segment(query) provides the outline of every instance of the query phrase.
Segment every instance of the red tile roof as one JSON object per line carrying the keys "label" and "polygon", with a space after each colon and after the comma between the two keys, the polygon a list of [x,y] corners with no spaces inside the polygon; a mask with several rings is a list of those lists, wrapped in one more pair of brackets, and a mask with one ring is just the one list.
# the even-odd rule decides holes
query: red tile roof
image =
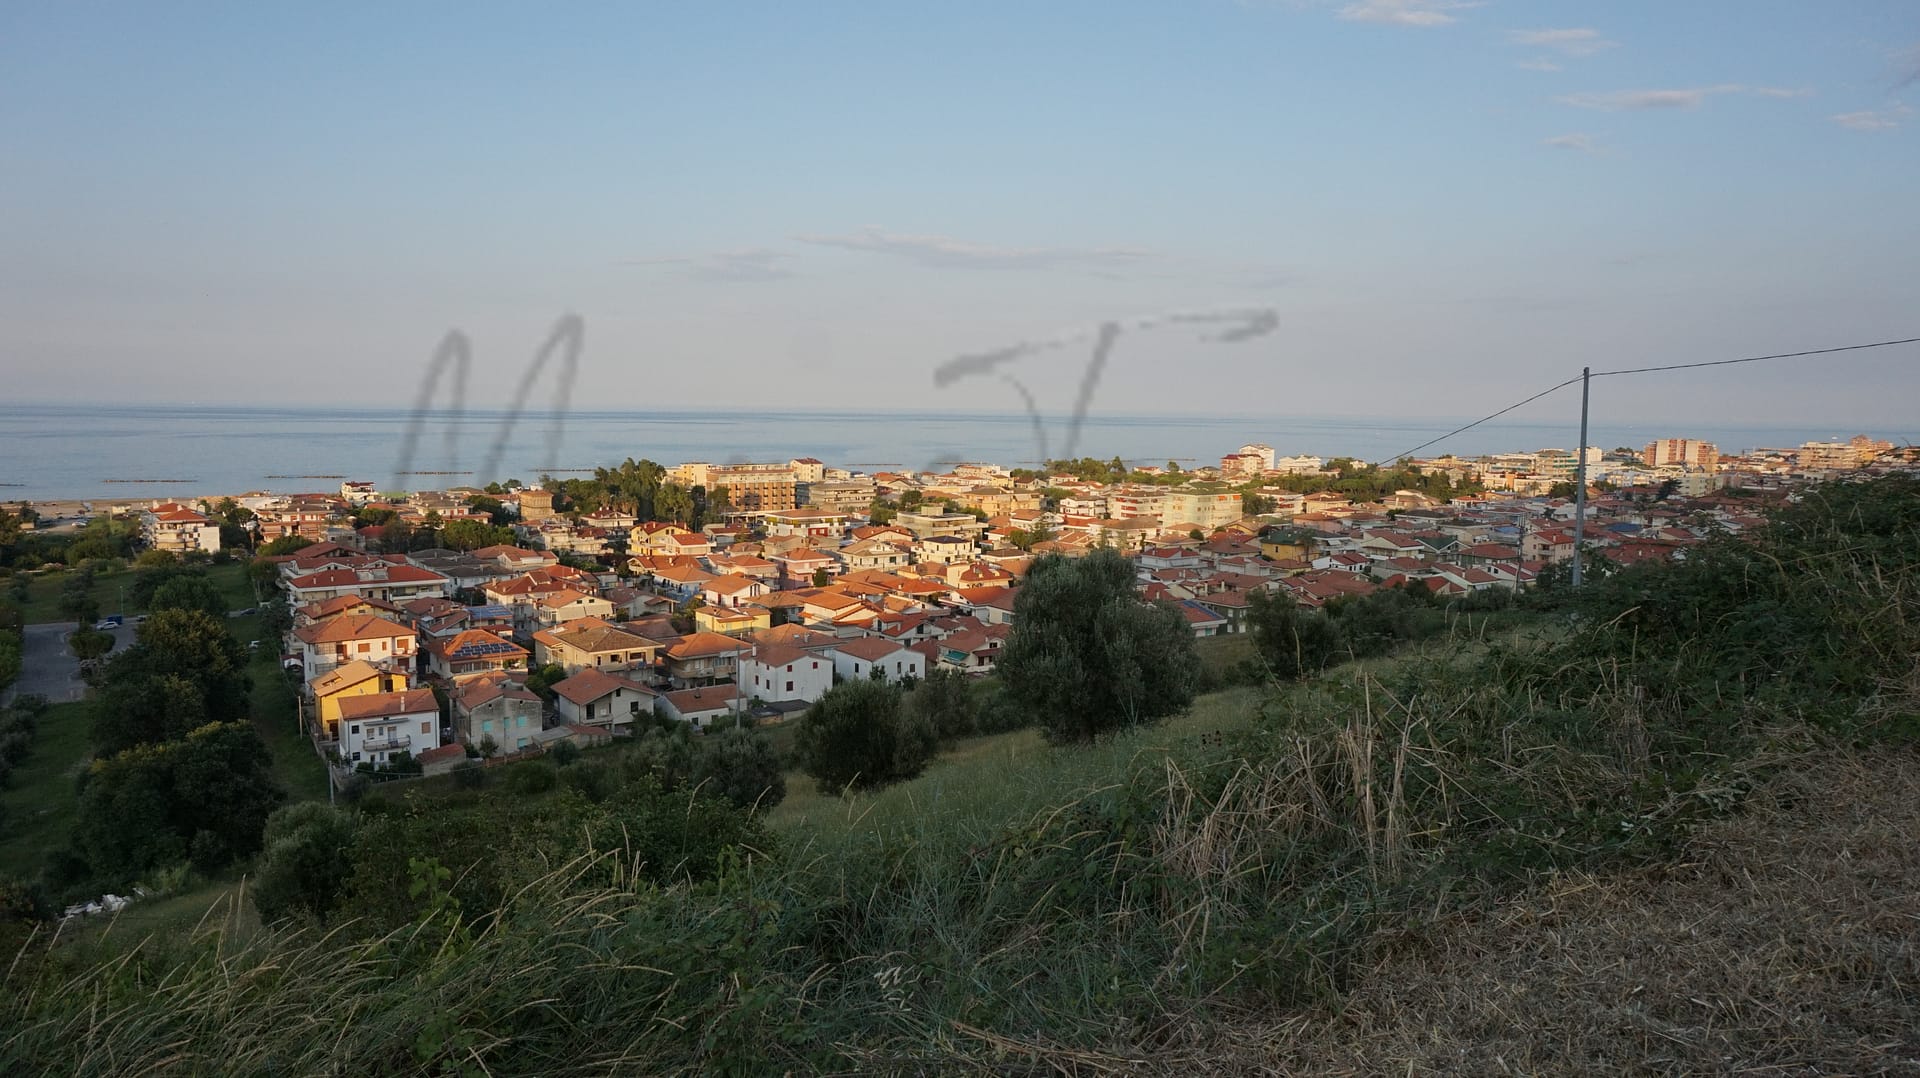
{"label": "red tile roof", "polygon": [[586,706],[620,689],[634,691],[649,697],[658,695],[655,691],[637,682],[592,668],[587,668],[552,686],[556,694],[576,704]]}

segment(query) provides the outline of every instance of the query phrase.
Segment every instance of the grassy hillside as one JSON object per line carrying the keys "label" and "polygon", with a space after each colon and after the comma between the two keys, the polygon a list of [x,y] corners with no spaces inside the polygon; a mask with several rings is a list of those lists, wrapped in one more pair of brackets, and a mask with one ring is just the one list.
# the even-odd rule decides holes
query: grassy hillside
{"label": "grassy hillside", "polygon": [[[1695,547],[1684,565],[1648,565],[1544,602],[1551,628],[1429,650],[1300,685],[1216,692],[1177,721],[1078,749],[1046,747],[1024,733],[977,740],[911,783],[845,800],[796,790],[769,833],[750,835],[699,873],[662,873],[641,859],[663,833],[697,829],[713,803],[653,795],[651,815],[594,807],[591,847],[575,857],[562,828],[516,843],[510,816],[436,830],[434,818],[384,812],[379,835],[429,834],[435,859],[354,851],[393,879],[359,922],[257,930],[215,917],[192,939],[158,938],[130,963],[125,939],[25,954],[0,995],[0,1058],[22,1071],[205,1070],[385,1073],[1194,1072],[1291,1068],[1308,1072],[1702,1071],[1898,1072],[1913,1060],[1912,845],[1901,841],[1920,719],[1920,489],[1905,479],[1823,489],[1759,536]],[[1870,784],[1906,807],[1863,801]]]}
{"label": "grassy hillside", "polygon": [[0,867],[28,878],[49,852],[65,842],[76,812],[75,782],[90,749],[90,720],[85,702],[54,704],[39,720],[31,753],[14,768],[7,787],[0,794]]}

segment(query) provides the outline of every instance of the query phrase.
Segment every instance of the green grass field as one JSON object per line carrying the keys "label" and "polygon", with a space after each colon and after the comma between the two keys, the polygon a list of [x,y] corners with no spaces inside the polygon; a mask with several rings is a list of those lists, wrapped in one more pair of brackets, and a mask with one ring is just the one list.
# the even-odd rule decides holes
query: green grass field
{"label": "green grass field", "polygon": [[83,702],[55,704],[40,718],[31,753],[14,768],[7,790],[0,791],[0,806],[4,806],[4,817],[0,821],[0,872],[25,879],[36,875],[48,854],[65,842],[74,819],[77,803],[74,783],[89,753],[90,730],[87,705]]}
{"label": "green grass field", "polygon": [[250,672],[253,681],[252,716],[254,724],[272,754],[274,773],[292,801],[324,800],[328,797],[325,765],[306,736],[299,731],[295,690],[278,666],[273,649],[265,648],[255,653]]}

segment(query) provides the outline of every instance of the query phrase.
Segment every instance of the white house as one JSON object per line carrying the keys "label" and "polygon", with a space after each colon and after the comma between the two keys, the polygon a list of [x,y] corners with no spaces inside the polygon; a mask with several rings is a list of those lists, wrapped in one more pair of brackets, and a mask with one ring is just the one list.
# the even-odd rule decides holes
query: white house
{"label": "white house", "polygon": [[417,639],[415,630],[392,620],[372,615],[342,614],[295,630],[292,635],[302,658],[304,679],[310,681],[341,665],[357,660],[365,661],[385,670],[411,672]]}
{"label": "white house", "polygon": [[743,695],[770,703],[793,701],[814,702],[832,687],[835,662],[831,658],[820,653],[787,646],[761,644],[739,659],[739,684]]}
{"label": "white house", "polygon": [[653,714],[657,693],[634,681],[598,670],[589,668],[553,685],[556,711],[562,724],[594,726],[626,733],[638,719]]}
{"label": "white house", "polygon": [[895,640],[884,637],[870,636],[847,641],[836,645],[831,651],[834,671],[843,680],[871,678],[873,669],[881,670],[884,681],[897,682],[905,678],[923,679],[926,675],[924,656]]}
{"label": "white house", "polygon": [[432,689],[423,688],[344,698],[339,703],[339,751],[343,760],[351,764],[366,762],[376,764],[386,763],[396,754],[404,752],[416,757],[439,746],[440,711]]}
{"label": "white house", "polygon": [[702,729],[716,721],[728,718],[741,709],[745,702],[741,696],[739,687],[731,683],[672,691],[664,694],[660,697],[660,714]]}

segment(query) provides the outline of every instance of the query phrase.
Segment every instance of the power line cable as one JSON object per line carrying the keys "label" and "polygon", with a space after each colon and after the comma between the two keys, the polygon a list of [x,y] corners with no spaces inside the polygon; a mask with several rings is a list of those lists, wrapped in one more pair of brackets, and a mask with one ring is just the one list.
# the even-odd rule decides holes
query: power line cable
{"label": "power line cable", "polygon": [[1734,359],[1677,364],[1639,368],[1591,372],[1593,378],[1740,364],[1780,359],[1797,358],[1920,343],[1920,337],[1904,339],[1824,348],[1797,352],[1738,358]]}
{"label": "power line cable", "polygon": [[[1650,373],[1816,356],[1920,343],[1920,337],[1909,338],[1731,359],[1592,372],[1588,376],[1593,378]],[[1576,376],[1463,426],[1402,452],[1374,462],[1379,465],[1405,457],[1511,412],[1581,380],[1581,376]]]}
{"label": "power line cable", "polygon": [[1405,457],[1506,414],[1580,381],[1580,376],[1576,376],[1504,408],[1489,415],[1399,453],[1374,462],[1379,465]]}

